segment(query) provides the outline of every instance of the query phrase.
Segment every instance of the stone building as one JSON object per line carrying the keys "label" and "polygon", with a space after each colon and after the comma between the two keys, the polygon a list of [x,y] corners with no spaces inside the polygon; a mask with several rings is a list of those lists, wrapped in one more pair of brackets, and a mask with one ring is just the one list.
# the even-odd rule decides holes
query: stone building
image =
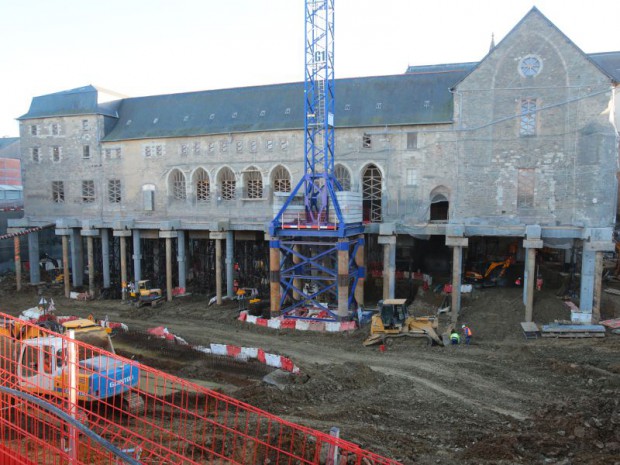
{"label": "stone building", "polygon": [[[469,259],[497,243],[505,254],[512,243],[524,263],[526,320],[531,320],[535,256],[542,246],[581,250],[580,320],[589,322],[600,286],[602,252],[613,250],[613,233],[617,208],[617,141],[615,96],[620,75],[620,51],[586,55],[535,7],[480,62],[411,67],[401,75],[336,80],[336,174],[344,189],[362,193],[369,273],[378,263],[384,279],[383,296],[393,295],[396,270],[425,270],[433,265],[431,250],[448,255],[454,283],[461,279],[465,250]],[[54,223],[71,263],[73,286],[83,285],[84,266],[89,265],[89,286],[119,287],[118,280],[160,279],[170,291],[196,281],[205,289],[231,294],[239,272],[244,286],[263,283],[267,274],[265,233],[279,199],[302,177],[304,147],[303,82],[124,99],[99,104],[97,88],[90,86],[33,98],[29,111],[19,118],[25,198],[25,218],[12,224],[15,230]],[[454,286],[453,310],[460,307],[460,286]],[[31,240],[29,254],[38,254],[36,240]]]}

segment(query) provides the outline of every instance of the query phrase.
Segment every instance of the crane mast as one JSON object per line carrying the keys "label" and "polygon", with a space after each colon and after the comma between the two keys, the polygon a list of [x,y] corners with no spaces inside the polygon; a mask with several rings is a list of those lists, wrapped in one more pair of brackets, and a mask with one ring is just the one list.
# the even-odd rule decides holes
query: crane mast
{"label": "crane mast", "polygon": [[[335,176],[334,157],[335,94],[334,89],[334,0],[305,0],[304,159],[303,175],[286,199],[270,224],[270,292],[272,314],[282,313],[284,317],[305,319],[342,320],[350,317],[350,311],[357,303],[354,296],[357,283],[364,275],[364,267],[359,264],[362,260],[364,243],[361,210],[361,194],[354,192],[345,192]],[[354,214],[343,215],[339,198],[346,203],[347,210]]]}

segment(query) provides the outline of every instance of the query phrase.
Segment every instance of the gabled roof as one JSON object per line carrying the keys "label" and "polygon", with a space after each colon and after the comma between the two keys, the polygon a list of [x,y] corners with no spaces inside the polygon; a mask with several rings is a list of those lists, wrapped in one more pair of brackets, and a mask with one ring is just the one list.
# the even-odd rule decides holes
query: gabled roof
{"label": "gabled roof", "polygon": [[2,137],[0,140],[0,158],[7,158],[20,159],[20,139],[17,137]]}
{"label": "gabled roof", "polygon": [[[563,36],[567,43],[571,44],[574,48],[597,67],[613,81],[617,83],[620,72],[617,67],[620,58],[611,56],[606,58],[599,56],[604,54],[596,54],[590,55],[586,54],[537,8],[534,6],[510,31],[496,46],[492,48],[486,56],[475,66],[470,69],[468,74],[474,71],[490,55],[496,50],[501,47],[502,43],[514,33],[531,16],[536,15],[542,18],[550,27],[554,28],[557,32]],[[465,75],[462,79],[455,83],[454,88],[466,77]],[[611,52],[612,56],[620,52]]]}
{"label": "gabled roof", "polygon": [[83,87],[46,95],[35,97],[32,100],[28,113],[18,118],[18,120],[47,117],[97,114],[101,114],[116,117],[115,105],[111,105],[107,104],[103,105],[98,105],[98,91],[94,86],[89,85]]}
{"label": "gabled roof", "polygon": [[615,52],[610,52],[589,54],[588,57],[594,62],[611,77],[612,77],[615,82],[620,82],[620,50]]}
{"label": "gabled roof", "polygon": [[[301,129],[304,125],[304,83],[294,83],[227,89],[123,99],[118,109],[119,120],[103,140],[108,141],[168,137],[195,136],[213,134]],[[431,72],[386,76],[344,79],[336,80],[334,85],[336,97],[335,120],[336,127],[359,127],[451,123],[453,115],[453,101],[449,89],[458,77],[458,72]]]}

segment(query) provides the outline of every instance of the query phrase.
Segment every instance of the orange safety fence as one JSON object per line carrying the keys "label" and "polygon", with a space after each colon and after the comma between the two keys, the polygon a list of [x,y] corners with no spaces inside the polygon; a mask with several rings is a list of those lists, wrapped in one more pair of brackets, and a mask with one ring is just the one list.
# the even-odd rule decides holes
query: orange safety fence
{"label": "orange safety fence", "polygon": [[0,464],[114,464],[129,463],[152,464],[272,464],[389,465],[399,463],[364,450],[355,444],[323,432],[297,425],[230,397],[109,352],[97,346],[96,338],[86,339],[77,329],[74,339],[0,313],[0,429]]}

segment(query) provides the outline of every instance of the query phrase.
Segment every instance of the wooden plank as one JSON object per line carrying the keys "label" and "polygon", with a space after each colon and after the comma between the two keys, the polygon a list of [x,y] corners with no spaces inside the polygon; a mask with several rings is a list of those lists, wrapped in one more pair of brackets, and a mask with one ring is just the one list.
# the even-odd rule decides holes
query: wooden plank
{"label": "wooden plank", "polygon": [[605,288],[604,291],[605,292],[610,294],[619,295],[620,295],[620,290],[611,288]]}
{"label": "wooden plank", "polygon": [[601,337],[605,337],[605,333],[554,333],[549,332],[545,333],[541,333],[543,338],[588,338]]}

